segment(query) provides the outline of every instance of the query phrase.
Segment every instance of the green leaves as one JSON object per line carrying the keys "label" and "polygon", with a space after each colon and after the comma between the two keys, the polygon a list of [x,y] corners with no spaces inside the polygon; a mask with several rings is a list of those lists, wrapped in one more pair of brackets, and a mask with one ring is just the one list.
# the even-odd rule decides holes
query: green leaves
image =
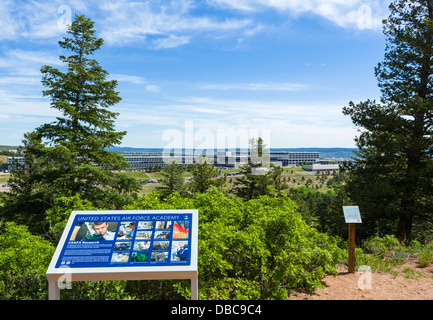
{"label": "green leaves", "polygon": [[7,222],[0,231],[0,271],[0,299],[4,300],[7,299],[47,299],[48,294],[48,284],[45,277],[45,273],[55,249],[53,245],[37,236],[33,235],[29,232],[27,227]]}
{"label": "green leaves", "polygon": [[245,202],[229,196],[215,187],[206,193],[197,193],[191,198],[182,198],[176,193],[161,201],[156,194],[144,195],[126,209],[150,209],[195,208],[199,210],[199,246],[198,259],[199,267],[200,299],[287,299],[292,289],[299,288],[311,290],[320,286],[320,282],[326,274],[335,272],[335,265],[346,253],[338,247],[336,240],[318,232],[305,223],[292,200],[285,194],[273,197],[265,196]]}
{"label": "green leaves", "polygon": [[160,194],[162,198],[166,198],[176,192],[180,194],[185,195],[185,187],[183,183],[183,174],[184,170],[182,164],[178,164],[174,161],[168,165],[163,169],[161,173],[163,177],[162,182],[163,186],[156,189]]}
{"label": "green leaves", "polygon": [[226,176],[219,177],[220,171],[213,167],[212,165],[208,164],[206,159],[203,157],[198,159],[199,161],[189,166],[188,170],[193,174],[193,178],[188,187],[194,193],[202,193],[206,192],[213,186],[220,186],[224,185],[226,180]]}

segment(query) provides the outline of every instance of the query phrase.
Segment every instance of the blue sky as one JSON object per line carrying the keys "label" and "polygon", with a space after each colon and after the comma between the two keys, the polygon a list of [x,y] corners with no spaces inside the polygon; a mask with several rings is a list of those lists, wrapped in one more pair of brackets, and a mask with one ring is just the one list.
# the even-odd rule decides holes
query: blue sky
{"label": "blue sky", "polygon": [[[357,133],[350,119],[342,114],[342,108],[352,101],[356,102],[381,98],[373,68],[383,59],[385,43],[380,20],[387,17],[389,1],[335,0],[208,0],[97,1],[93,0],[38,1],[3,0],[0,4],[0,145],[20,145],[24,133],[55,119],[58,113],[50,107],[49,97],[42,97],[42,90],[40,69],[43,64],[62,68],[58,56],[64,53],[57,44],[66,35],[64,25],[76,14],[83,14],[94,21],[97,36],[104,38],[104,47],[94,56],[112,78],[118,80],[118,90],[123,100],[112,109],[120,114],[116,121],[116,130],[127,131],[121,146],[165,148],[169,145],[201,147],[244,147],[245,137],[263,136],[269,147],[355,147],[353,139]],[[239,137],[235,141],[225,137]]]}

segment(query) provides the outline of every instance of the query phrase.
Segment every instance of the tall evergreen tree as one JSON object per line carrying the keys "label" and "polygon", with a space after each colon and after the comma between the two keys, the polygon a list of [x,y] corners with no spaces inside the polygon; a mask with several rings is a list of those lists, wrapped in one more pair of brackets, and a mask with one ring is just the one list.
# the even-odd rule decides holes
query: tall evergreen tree
{"label": "tall evergreen tree", "polygon": [[163,176],[162,182],[162,186],[155,188],[160,194],[162,199],[167,197],[176,192],[183,196],[186,195],[185,185],[184,184],[183,177],[184,169],[182,164],[179,164],[173,161],[171,163],[164,167],[160,174]]}
{"label": "tall evergreen tree", "polygon": [[193,174],[193,178],[189,185],[190,190],[194,193],[203,193],[208,191],[211,186],[221,186],[225,184],[226,179],[226,175],[219,177],[220,171],[207,163],[206,157],[200,157],[198,161],[192,165],[189,166],[189,171]]}
{"label": "tall evergreen tree", "polygon": [[237,178],[234,183],[233,193],[237,196],[246,200],[250,200],[263,195],[269,195],[271,191],[270,187],[273,183],[268,171],[269,167],[269,157],[262,138],[259,137],[256,141],[253,137],[250,141],[250,156],[248,162],[240,168],[241,177]]}
{"label": "tall evergreen tree", "polygon": [[[44,66],[40,69],[43,75],[42,83],[47,88],[42,95],[51,97],[51,107],[61,112],[54,122],[41,125],[31,134],[25,135],[23,154],[27,160],[37,161],[39,167],[37,171],[37,189],[28,183],[36,180],[35,173],[28,170],[26,178],[17,169],[12,176],[12,191],[9,202],[26,195],[27,199],[39,197],[38,203],[45,203],[32,208],[34,213],[43,213],[58,196],[79,194],[83,199],[89,200],[98,206],[109,208],[121,207],[135,194],[140,186],[136,181],[114,171],[126,168],[127,164],[123,157],[113,152],[108,152],[106,148],[119,144],[126,132],[116,132],[114,122],[118,114],[108,109],[122,100],[116,91],[117,81],[106,81],[107,73],[96,60],[89,58],[103,45],[103,39],[95,37],[94,22],[83,16],[76,16],[67,32],[69,36],[58,42],[60,47],[71,52],[69,56],[60,56],[60,60],[65,64],[67,70],[63,71],[50,66]],[[38,144],[39,148],[27,147]]]}
{"label": "tall evergreen tree", "polygon": [[384,60],[374,69],[382,94],[381,104],[369,100],[358,104],[351,103],[342,112],[350,116],[355,124],[363,129],[356,140],[359,151],[355,167],[351,171],[351,179],[348,185],[352,197],[364,207],[364,212],[369,215],[371,224],[385,231],[395,229],[400,240],[408,242],[411,238],[414,222],[432,221],[433,177],[432,142],[433,132],[433,0],[398,0],[390,4],[390,16],[384,23],[384,31],[387,41]]}

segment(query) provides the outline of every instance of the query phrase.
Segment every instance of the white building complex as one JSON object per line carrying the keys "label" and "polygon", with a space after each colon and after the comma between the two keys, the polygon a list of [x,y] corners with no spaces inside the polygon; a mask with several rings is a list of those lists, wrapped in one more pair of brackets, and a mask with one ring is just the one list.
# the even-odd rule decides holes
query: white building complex
{"label": "white building complex", "polygon": [[[267,161],[275,165],[285,167],[290,167],[303,166],[306,170],[313,171],[335,171],[339,169],[339,165],[343,163],[344,159],[330,159],[326,160],[320,159],[320,152],[299,152],[277,151],[268,151],[269,156]],[[159,153],[148,153],[146,154],[122,154],[132,170],[139,170],[148,169],[153,167],[162,168],[173,162],[185,165],[193,164],[198,157],[191,154],[183,154],[166,155]],[[206,157],[209,164],[220,167],[237,168],[247,163],[250,159],[249,151],[217,151],[210,156]],[[24,163],[24,157],[8,157],[8,161],[9,169],[12,169],[14,163]]]}

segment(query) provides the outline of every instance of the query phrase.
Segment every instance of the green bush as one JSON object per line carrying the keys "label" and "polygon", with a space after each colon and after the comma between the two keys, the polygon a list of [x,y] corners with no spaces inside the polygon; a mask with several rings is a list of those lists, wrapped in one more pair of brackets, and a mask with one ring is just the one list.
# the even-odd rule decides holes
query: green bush
{"label": "green bush", "polygon": [[420,255],[419,253],[418,263],[420,266],[421,267],[426,267],[430,266],[433,262],[433,243],[432,245],[431,243],[424,246],[420,249]]}
{"label": "green bush", "polygon": [[402,246],[398,240],[394,235],[385,235],[383,238],[377,236],[366,239],[363,245],[363,248],[366,253],[370,253],[381,257],[385,257],[386,253],[391,250],[395,250],[398,251],[402,249]]}
{"label": "green bush", "polygon": [[[175,193],[163,201],[155,192],[143,196],[124,208],[129,210],[160,209],[199,209],[199,243],[198,247],[199,299],[287,299],[291,290],[301,288],[313,290],[321,285],[320,281],[328,274],[336,273],[336,263],[346,255],[346,250],[340,249],[340,240],[320,233],[305,223],[295,204],[288,196],[283,194],[277,197],[265,196],[245,202],[229,196],[217,188],[207,193],[197,194],[190,198],[184,198]],[[47,283],[45,273],[55,249],[53,244],[29,232],[27,227],[7,222],[0,230],[0,299],[47,299]],[[61,299],[190,299],[190,290],[189,281],[181,280],[167,280],[165,281],[116,281],[94,282],[72,282],[72,289],[61,290]],[[57,205],[45,214],[52,228],[50,235],[54,237],[55,242],[71,210],[88,209],[90,205],[75,197],[59,199]]]}
{"label": "green bush", "polygon": [[[142,196],[135,203],[124,208],[129,210],[148,209],[193,208],[199,210],[199,250],[198,254],[199,272],[199,291],[201,299],[286,299],[292,289],[299,288],[313,290],[321,285],[320,282],[326,274],[336,273],[336,264],[347,252],[339,248],[339,240],[320,233],[306,224],[297,210],[295,203],[284,194],[277,197],[264,196],[254,200],[243,202],[228,196],[218,189],[214,189],[210,192],[196,195],[192,198],[187,199],[174,194],[162,202],[153,194]],[[188,299],[190,293],[188,287],[178,286],[179,291]]]}
{"label": "green bush", "polygon": [[38,236],[31,234],[26,226],[17,225],[11,221],[2,226],[0,233],[0,299],[46,299],[48,284],[45,275],[48,266],[55,249],[52,244]]}

